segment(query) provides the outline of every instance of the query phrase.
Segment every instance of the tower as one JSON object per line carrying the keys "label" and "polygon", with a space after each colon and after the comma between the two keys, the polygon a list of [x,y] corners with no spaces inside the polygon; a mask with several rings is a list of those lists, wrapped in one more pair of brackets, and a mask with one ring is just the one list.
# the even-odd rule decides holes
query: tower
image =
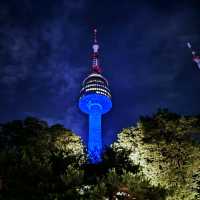
{"label": "tower", "polygon": [[88,145],[88,149],[89,157],[92,163],[96,163],[101,161],[102,145],[102,136],[101,123],[102,115],[108,112],[112,107],[111,95],[110,91],[108,87],[108,81],[103,77],[101,68],[99,64],[99,44],[97,43],[97,39],[96,35],[98,30],[94,29],[94,42],[92,48],[93,48],[92,61],[92,69],[90,74],[84,79],[80,93],[79,103],[79,107],[81,111],[89,115],[89,126]]}

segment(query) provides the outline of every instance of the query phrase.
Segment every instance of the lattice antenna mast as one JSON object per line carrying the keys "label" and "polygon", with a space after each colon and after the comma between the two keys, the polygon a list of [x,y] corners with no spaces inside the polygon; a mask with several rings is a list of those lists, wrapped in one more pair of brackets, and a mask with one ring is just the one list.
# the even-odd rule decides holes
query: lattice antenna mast
{"label": "lattice antenna mast", "polygon": [[102,70],[99,64],[99,45],[97,41],[97,29],[94,29],[93,34],[94,34],[93,38],[94,36],[93,47],[92,45],[93,50],[92,59],[92,72],[94,73],[98,73],[99,75],[102,71]]}

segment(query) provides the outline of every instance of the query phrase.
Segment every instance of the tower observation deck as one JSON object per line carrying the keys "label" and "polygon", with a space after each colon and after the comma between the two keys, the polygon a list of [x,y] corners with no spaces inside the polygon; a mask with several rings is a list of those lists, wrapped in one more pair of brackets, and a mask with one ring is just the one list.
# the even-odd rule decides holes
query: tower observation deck
{"label": "tower observation deck", "polygon": [[111,95],[110,91],[108,87],[108,81],[103,77],[101,67],[100,69],[99,62],[99,54],[98,49],[99,51],[99,46],[97,42],[96,35],[97,32],[95,28],[94,33],[94,39],[92,59],[92,70],[90,74],[84,79],[80,93],[79,103],[79,107],[81,111],[89,115],[89,124],[88,147],[88,151],[89,157],[92,163],[96,163],[100,161],[101,161],[102,145],[102,140],[101,121],[102,115],[108,112],[112,107]]}

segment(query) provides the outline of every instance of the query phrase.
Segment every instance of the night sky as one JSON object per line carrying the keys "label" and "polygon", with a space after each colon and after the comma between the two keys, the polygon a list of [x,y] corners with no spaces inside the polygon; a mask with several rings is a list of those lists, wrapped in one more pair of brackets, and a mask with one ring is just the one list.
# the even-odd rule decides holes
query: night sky
{"label": "night sky", "polygon": [[200,2],[196,0],[169,1],[143,0],[138,1],[130,0],[116,1],[100,0],[0,0],[0,123],[16,119],[23,119],[27,116],[34,116],[46,120],[51,124],[60,123],[82,136],[85,141],[87,137],[87,116],[81,113],[78,108],[78,98],[82,80],[88,75],[91,65],[91,59],[92,31],[95,26],[98,30],[98,38],[100,46],[100,60],[104,76],[108,79],[112,93],[113,101],[113,110],[104,116],[103,127],[104,143],[109,144],[116,138],[116,134],[123,128],[134,125],[141,115],[151,115],[160,107],[167,108],[171,111],[186,115],[195,115],[200,113],[200,71],[192,60],[190,51],[186,45],[189,40],[200,54]]}

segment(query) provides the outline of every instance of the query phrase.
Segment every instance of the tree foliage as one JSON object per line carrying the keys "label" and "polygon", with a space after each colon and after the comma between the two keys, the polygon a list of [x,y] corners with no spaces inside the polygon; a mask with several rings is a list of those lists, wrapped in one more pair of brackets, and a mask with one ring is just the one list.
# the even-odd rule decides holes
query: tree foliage
{"label": "tree foliage", "polygon": [[67,130],[60,125],[55,125],[49,128],[46,122],[28,116],[24,121],[15,121],[2,125],[0,133],[0,144],[1,148],[0,155],[0,164],[1,194],[2,199],[38,199],[56,199],[69,195],[64,193],[71,187],[66,182],[66,174],[71,175],[71,181],[75,185],[79,185],[83,177],[79,170],[81,166],[86,160],[84,149],[84,147],[79,137],[74,135],[71,131]]}
{"label": "tree foliage", "polygon": [[199,196],[199,184],[200,162],[200,144],[193,138],[197,138],[200,133],[200,127],[199,118],[195,117],[182,117],[176,114],[168,112],[167,110],[159,110],[153,117],[142,117],[136,127],[125,129],[118,135],[118,140],[112,145],[113,151],[121,153],[119,152],[125,151],[129,153],[129,160],[134,164],[140,166],[140,172],[145,175],[146,178],[149,179],[151,184],[155,186],[160,186],[168,190],[169,195],[167,199],[172,200],[196,200]]}
{"label": "tree foliage", "polygon": [[107,148],[102,156],[102,162],[97,164],[92,164],[88,163],[85,148],[80,138],[70,131],[66,129],[61,125],[48,126],[47,122],[31,117],[29,117],[24,120],[17,120],[4,124],[0,126],[0,199],[7,200],[63,200],[67,199],[78,200],[132,200],[195,200],[200,199],[200,139],[200,117],[185,117],[163,110],[159,110],[156,114],[151,117],[142,117],[135,127],[131,127],[123,130],[118,136],[117,141]]}

